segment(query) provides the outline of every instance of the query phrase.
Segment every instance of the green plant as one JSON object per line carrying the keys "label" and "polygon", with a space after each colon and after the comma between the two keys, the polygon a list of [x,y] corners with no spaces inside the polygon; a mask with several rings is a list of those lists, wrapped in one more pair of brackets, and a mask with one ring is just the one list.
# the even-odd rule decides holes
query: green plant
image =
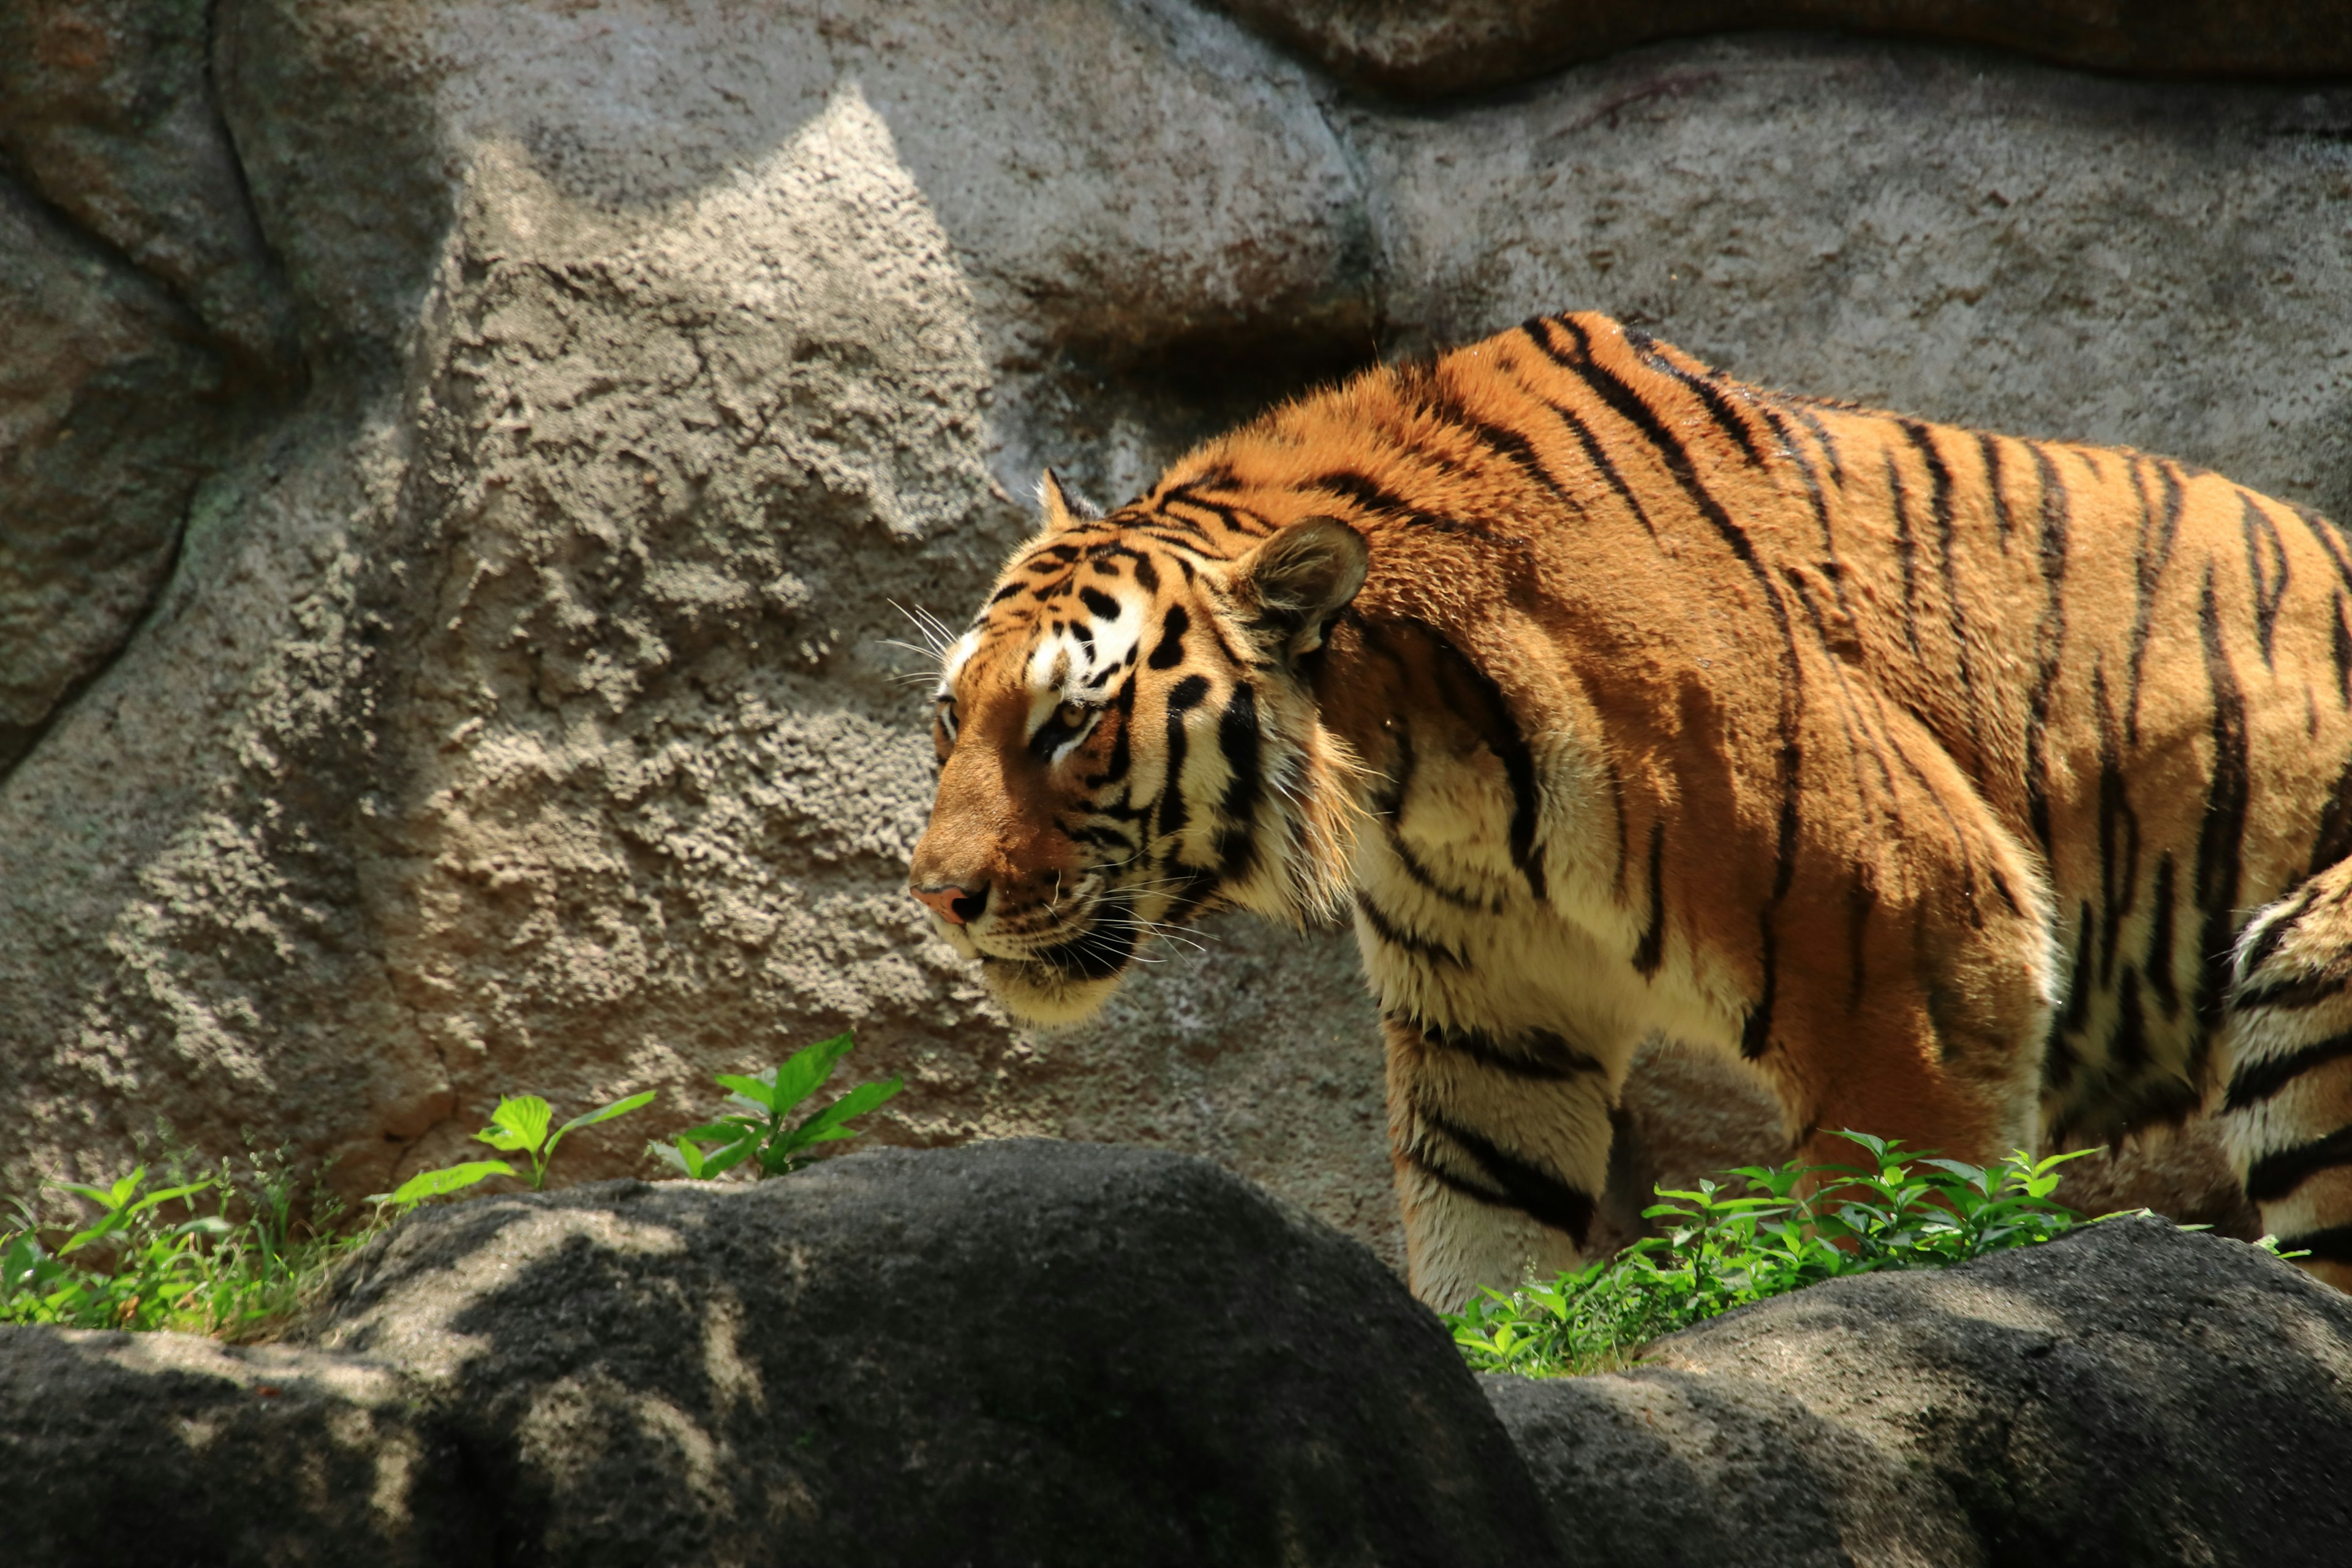
{"label": "green plant", "polygon": [[[10,1200],[23,1228],[0,1233],[0,1322],[43,1323],[82,1328],[174,1329],[239,1341],[265,1336],[293,1312],[337,1258],[362,1243],[370,1232],[341,1237],[331,1229],[340,1207],[320,1187],[311,1193],[308,1220],[296,1218],[298,1184],[291,1165],[281,1157],[256,1156],[240,1168],[225,1160],[212,1174],[149,1191],[144,1164],[106,1187],[58,1182],[51,1185],[96,1205],[98,1217],[87,1224],[46,1226],[22,1199]],[[52,1251],[41,1242],[44,1234],[62,1237]]]}
{"label": "green plant", "polygon": [[[1946,1265],[2003,1248],[2034,1245],[2083,1223],[2083,1216],[2051,1201],[2059,1164],[2089,1150],[2034,1161],[2021,1152],[1990,1169],[1903,1150],[1896,1142],[1845,1131],[1869,1159],[1855,1165],[1745,1167],[1728,1173],[1744,1178],[1748,1193],[1736,1196],[1711,1180],[1688,1190],[1660,1189],[1645,1217],[1666,1222],[1664,1234],[1639,1239],[1618,1255],[1548,1283],[1531,1281],[1512,1293],[1486,1289],[1446,1321],[1472,1368],[1540,1376],[1573,1374],[1621,1366],[1647,1342],[1735,1308],[1840,1276],[1887,1268]],[[1795,1195],[1810,1177],[1818,1188],[1809,1199]]]}
{"label": "green plant", "polygon": [[649,1150],[674,1168],[697,1180],[718,1176],[756,1155],[761,1179],[793,1172],[809,1163],[814,1145],[858,1136],[846,1122],[878,1107],[901,1090],[902,1078],[864,1083],[787,1127],[785,1119],[827,1080],[839,1060],[854,1047],[854,1035],[847,1032],[798,1050],[777,1067],[751,1075],[719,1074],[715,1081],[730,1091],[726,1105],[734,1108],[712,1121],[677,1135],[671,1144],[652,1143]]}
{"label": "green plant", "polygon": [[[574,1118],[551,1131],[551,1110],[545,1099],[529,1095],[502,1099],[491,1115],[491,1124],[474,1135],[474,1139],[501,1152],[525,1153],[530,1162],[530,1187],[542,1191],[547,1169],[558,1144],[569,1132],[627,1114],[651,1102],[658,1093],[648,1089]],[[379,1194],[370,1201],[397,1210],[473,1185],[492,1176],[518,1174],[503,1159],[464,1163],[419,1173],[388,1194]]]}

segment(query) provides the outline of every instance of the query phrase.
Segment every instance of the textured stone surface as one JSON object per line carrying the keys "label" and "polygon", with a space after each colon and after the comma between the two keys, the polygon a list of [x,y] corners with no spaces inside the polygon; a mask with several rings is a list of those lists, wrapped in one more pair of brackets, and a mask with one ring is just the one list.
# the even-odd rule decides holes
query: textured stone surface
{"label": "textured stone surface", "polygon": [[0,1327],[0,1495],[12,1561],[66,1563],[156,1562],[247,1565],[449,1565],[486,1563],[491,1521],[481,1513],[457,1449],[417,1419],[403,1376],[359,1359],[278,1347],[227,1347],[196,1337]]}
{"label": "textured stone surface", "polygon": [[[160,1120],[204,1150],[288,1142],[359,1194],[457,1153],[501,1091],[545,1092],[563,1112],[648,1087],[662,1106],[567,1144],[563,1175],[632,1173],[643,1143],[710,1104],[708,1079],[855,1026],[861,1071],[908,1075],[875,1136],[918,1145],[1028,1132],[1166,1143],[1211,1154],[1396,1256],[1373,1028],[1345,939],[1215,920],[1081,1032],[1014,1032],[919,923],[898,884],[930,787],[908,605],[961,619],[1030,517],[1021,498],[1048,460],[1102,500],[1129,494],[1190,438],[1346,365],[1574,305],[1622,313],[1747,376],[2033,433],[2132,440],[2352,514],[2352,323],[2343,313],[2352,98],[2343,91],[2132,84],[1922,47],[1763,37],[1655,48],[1573,70],[1504,100],[1411,111],[1355,105],[1231,20],[1176,1],[761,8],[221,0],[203,93],[146,121],[110,84],[51,142],[150,193],[214,104],[244,185],[309,373],[308,392],[246,426],[179,393],[237,353],[199,311],[198,264],[104,256],[175,233],[189,257],[239,257],[231,216],[157,223],[29,206],[9,298],[10,340],[142,365],[116,416],[193,490],[176,569],[135,637],[47,726],[0,794],[0,1191],[119,1168]],[[1755,1108],[1675,1112],[1696,1073],[1676,1067],[1627,1097],[1652,1172],[1697,1173]],[[119,640],[158,583],[172,535],[110,504],[107,534],[137,560],[93,648]],[[54,626],[39,590],[9,588],[0,626]],[[147,485],[129,458],[71,471],[76,484]],[[104,381],[37,370],[26,399]]]}
{"label": "textured stone surface", "polygon": [[2351,92],[2135,84],[1923,48],[1792,38],[1719,41],[1643,51],[1559,77],[1509,100],[1418,117],[1352,115],[1393,271],[1389,310],[1436,342],[1471,340],[1549,304],[1595,303],[1746,379],[2022,434],[2131,446],[2189,458],[2273,493],[2352,516],[2352,340],[2331,306],[2352,291]]}
{"label": "textured stone surface", "polygon": [[[60,700],[104,667],[129,636],[168,573],[190,490],[208,463],[207,444],[220,439],[223,363],[163,290],[72,230],[16,183],[0,172],[0,322],[5,322],[5,353],[0,355],[0,771],[26,752]],[[184,410],[178,418],[156,418],[159,405]]]}
{"label": "textured stone surface", "polygon": [[876,1152],[747,1190],[628,1183],[460,1205],[411,1216],[342,1276],[302,1347],[236,1352],[183,1339],[0,1331],[0,1510],[26,1561],[646,1563],[1237,1564],[1539,1563],[1549,1556],[1544,1515],[1522,1466],[1443,1329],[1369,1251],[1198,1159],[1079,1145],[1006,1142],[958,1151]]}
{"label": "textured stone surface", "polygon": [[207,6],[197,0],[106,0],[98,5],[32,0],[0,10],[0,322],[6,353],[0,359],[0,773],[28,750],[56,709],[121,649],[168,572],[194,484],[217,462],[236,403],[280,390],[298,371],[287,300],[245,196],[236,156],[209,92]]}
{"label": "textured stone surface", "polygon": [[2159,1221],[2127,1218],[1947,1271],[1855,1277],[1757,1305],[1658,1342],[1639,1370],[1570,1381],[1482,1380],[1551,1506],[1556,1531],[1570,1558],[1622,1564],[1980,1564],[2312,1563],[2340,1562],[2352,1515],[2342,1478],[2352,1466],[2352,1303],[2290,1267],[2234,1241],[2180,1232]]}
{"label": "textured stone surface", "polygon": [[283,380],[298,368],[289,302],[247,195],[238,158],[214,97],[212,62],[213,4],[208,0],[21,0],[0,14],[0,152],[40,196],[126,262],[155,280],[219,342],[247,377]]}
{"label": "textured stone surface", "polygon": [[2142,0],[2122,6],[2106,0],[1690,0],[1670,6],[1609,0],[1464,0],[1438,6],[1412,0],[1216,0],[1222,9],[1308,57],[1352,85],[1407,97],[1442,96],[1518,82],[1639,45],[1743,28],[1830,28],[1997,46],[2074,66],[2113,71],[2206,76],[2326,77],[2352,71],[2352,18],[2333,0]]}

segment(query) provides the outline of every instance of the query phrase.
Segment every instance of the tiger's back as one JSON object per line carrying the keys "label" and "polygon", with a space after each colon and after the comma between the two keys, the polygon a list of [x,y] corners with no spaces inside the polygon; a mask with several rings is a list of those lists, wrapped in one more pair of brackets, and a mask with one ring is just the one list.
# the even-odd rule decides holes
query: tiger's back
{"label": "tiger's back", "polygon": [[[1609,1110],[1635,1044],[1653,1030],[1714,1045],[1766,1075],[1801,1133],[1853,1126],[1974,1159],[2221,1101],[2252,1190],[2342,1283],[2352,1279],[2351,1011],[2337,1016],[2352,930],[2335,885],[2352,838],[2352,551],[2326,521],[2209,475],[2143,455],[1995,437],[1746,387],[1598,316],[1545,319],[1423,365],[1376,371],[1203,446],[1108,519],[1053,512],[952,662],[945,689],[1067,695],[1097,717],[1067,758],[1045,759],[1029,856],[1146,921],[1225,900],[1279,915],[1312,912],[1302,889],[1349,887],[1364,963],[1386,1016],[1391,1133],[1416,1289],[1437,1301],[1575,1258],[1608,1163]],[[952,743],[916,887],[1015,886],[1023,856],[975,847],[987,791]],[[1152,658],[1092,662],[1130,620]],[[1088,627],[1055,673],[1045,627]],[[1190,631],[1155,685],[1167,626]],[[989,932],[944,921],[985,963]]]}

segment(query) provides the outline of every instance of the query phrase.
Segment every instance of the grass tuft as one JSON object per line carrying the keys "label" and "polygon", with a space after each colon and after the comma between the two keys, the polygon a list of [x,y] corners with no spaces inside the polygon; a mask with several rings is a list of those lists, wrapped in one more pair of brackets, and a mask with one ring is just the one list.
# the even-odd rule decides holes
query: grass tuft
{"label": "grass tuft", "polygon": [[1633,1363],[1649,1342],[1738,1308],[1834,1278],[1885,1269],[1942,1266],[2050,1239],[2085,1222],[2082,1215],[2053,1201],[2057,1166],[2091,1150],[2032,1160],[2021,1152],[1989,1169],[1904,1149],[1895,1142],[1844,1131],[1866,1158],[1853,1165],[1744,1167],[1727,1173],[1745,1180],[1744,1195],[1706,1179],[1689,1190],[1656,1189],[1660,1203],[1643,1212],[1667,1224],[1664,1232],[1547,1284],[1532,1280],[1513,1292],[1486,1289],[1446,1321],[1472,1369],[1543,1377],[1618,1370]]}

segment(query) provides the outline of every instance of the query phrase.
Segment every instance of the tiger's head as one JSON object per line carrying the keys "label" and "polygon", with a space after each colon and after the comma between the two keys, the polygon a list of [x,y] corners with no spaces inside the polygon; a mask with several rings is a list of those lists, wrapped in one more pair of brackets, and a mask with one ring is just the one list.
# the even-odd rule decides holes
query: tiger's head
{"label": "tiger's head", "polygon": [[1161,925],[1228,903],[1295,923],[1332,913],[1345,900],[1357,771],[1349,752],[1318,721],[1307,677],[1331,624],[1363,583],[1370,556],[1360,535],[1329,517],[1300,518],[1224,555],[1214,542],[1177,532],[1139,504],[1104,518],[1071,498],[1048,471],[1040,486],[1045,527],[1014,553],[971,629],[945,648],[934,703],[934,742],[941,768],[931,818],[911,858],[909,886],[950,946],[978,962],[990,992],[1016,1017],[1045,1023],[1079,1020],[1098,1007]]}

